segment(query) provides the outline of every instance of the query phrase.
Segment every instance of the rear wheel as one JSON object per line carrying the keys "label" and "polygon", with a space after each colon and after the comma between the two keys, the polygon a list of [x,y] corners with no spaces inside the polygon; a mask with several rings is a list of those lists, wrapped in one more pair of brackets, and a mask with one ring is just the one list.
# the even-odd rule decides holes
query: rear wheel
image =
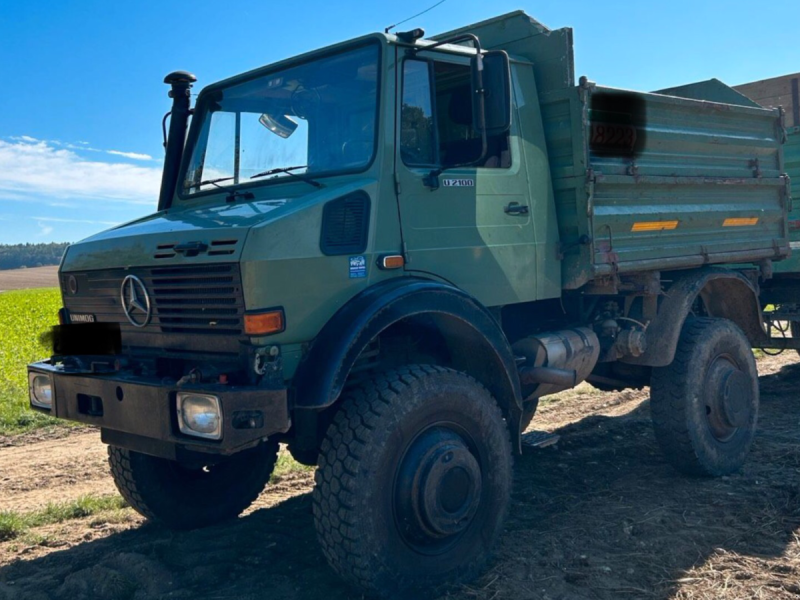
{"label": "rear wheel", "polygon": [[[794,321],[790,321],[790,326],[791,338],[800,338],[800,322]],[[795,350],[800,356],[800,349]]]}
{"label": "rear wheel", "polygon": [[733,322],[723,319],[689,317],[683,326],[674,360],[669,366],[654,369],[651,384],[651,410],[656,436],[666,457],[676,469],[687,474],[713,476],[725,475],[741,468],[749,451],[756,427],[759,399],[757,371],[750,345],[741,330]]}
{"label": "rear wheel", "polygon": [[278,442],[268,442],[207,465],[199,464],[189,467],[174,461],[155,457],[109,445],[108,450],[112,476],[120,493],[137,512],[172,529],[192,529],[235,518],[255,500],[264,488],[270,477],[277,459]]}
{"label": "rear wheel", "polygon": [[324,552],[334,570],[354,584],[383,596],[419,597],[445,583],[464,582],[480,573],[501,530],[510,495],[512,468],[511,449],[507,428],[497,404],[485,388],[465,374],[433,366],[417,365],[390,371],[349,392],[328,431],[321,448],[313,501],[316,528]]}

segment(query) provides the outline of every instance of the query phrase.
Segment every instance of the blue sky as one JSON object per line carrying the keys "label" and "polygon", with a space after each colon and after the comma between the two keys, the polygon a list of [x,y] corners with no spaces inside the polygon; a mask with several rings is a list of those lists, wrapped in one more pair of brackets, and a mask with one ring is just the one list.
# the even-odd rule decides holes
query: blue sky
{"label": "blue sky", "polygon": [[[163,76],[174,69],[188,69],[198,76],[196,91],[215,80],[312,49],[377,30],[431,6],[437,0],[409,0],[403,3],[368,0],[296,0],[286,4],[272,1],[180,2],[169,0],[127,3],[108,1],[38,2],[34,0],[3,0],[0,9],[0,243],[75,241],[104,228],[151,212],[155,207],[162,159],[160,120],[169,107]],[[800,48],[796,24],[797,0],[774,0],[766,5],[740,1],[702,1],[636,2],[581,0],[540,2],[513,0],[450,0],[400,28],[424,27],[430,35],[520,8],[551,28],[572,26],[576,48],[576,72],[604,85],[649,90],[716,77],[732,85],[800,71]]]}

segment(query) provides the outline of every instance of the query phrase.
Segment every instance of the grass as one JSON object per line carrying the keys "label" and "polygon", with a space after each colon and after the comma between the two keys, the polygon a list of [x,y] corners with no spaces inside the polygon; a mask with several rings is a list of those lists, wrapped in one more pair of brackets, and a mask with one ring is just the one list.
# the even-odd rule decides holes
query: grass
{"label": "grass", "polygon": [[0,541],[5,541],[13,539],[27,533],[32,528],[59,523],[69,520],[83,518],[107,511],[118,511],[128,506],[122,497],[114,495],[110,496],[96,496],[86,495],[70,502],[58,503],[50,503],[45,507],[39,510],[28,512],[4,511],[0,512]]}
{"label": "grass", "polygon": [[61,305],[59,291],[54,288],[3,292],[0,296],[0,435],[14,434],[57,423],[55,419],[29,409],[26,364],[51,355],[50,348],[39,338],[53,325],[57,325],[57,311]]}
{"label": "grass", "polygon": [[274,469],[270,479],[270,483],[276,483],[284,479],[292,473],[300,473],[314,471],[315,467],[303,465],[293,459],[287,449],[283,448],[280,452]]}

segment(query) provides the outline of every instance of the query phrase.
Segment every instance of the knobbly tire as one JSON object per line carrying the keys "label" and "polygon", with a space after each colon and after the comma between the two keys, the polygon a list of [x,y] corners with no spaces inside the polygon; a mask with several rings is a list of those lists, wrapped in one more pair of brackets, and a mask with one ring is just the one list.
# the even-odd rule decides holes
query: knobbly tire
{"label": "knobbly tire", "polygon": [[680,472],[700,476],[721,476],[737,471],[744,463],[752,442],[756,426],[759,400],[758,378],[754,357],[744,333],[732,322],[725,319],[689,317],[682,328],[674,360],[670,366],[653,369],[651,384],[651,411],[656,437],[668,461]]}
{"label": "knobbly tire", "polygon": [[137,512],[172,529],[181,530],[199,528],[236,517],[258,497],[268,481],[276,463],[278,447],[277,442],[268,442],[228,457],[215,464],[190,468],[171,461],[112,446],[108,450],[112,476],[120,493]]}
{"label": "knobbly tire", "polygon": [[[790,321],[790,332],[792,338],[796,338],[800,337],[800,322],[794,321]],[[800,349],[795,350],[800,356]]]}
{"label": "knobbly tire", "polygon": [[499,408],[488,391],[468,375],[436,366],[411,365],[384,373],[347,392],[322,444],[313,499],[315,524],[324,554],[335,571],[355,585],[384,597],[417,598],[428,596],[443,585],[467,581],[481,573],[500,534],[509,501],[512,478],[512,457],[508,431]]}

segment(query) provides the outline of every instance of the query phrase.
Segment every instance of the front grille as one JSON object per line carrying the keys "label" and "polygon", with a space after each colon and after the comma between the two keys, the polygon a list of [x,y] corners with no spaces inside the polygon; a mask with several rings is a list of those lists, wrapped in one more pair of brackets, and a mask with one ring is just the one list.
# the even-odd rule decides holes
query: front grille
{"label": "front grille", "polygon": [[[101,270],[64,274],[61,283],[65,306],[71,314],[92,314],[98,322],[115,322],[121,325],[123,345],[129,347],[160,349],[165,351],[236,352],[243,332],[244,303],[240,271],[237,263]],[[136,327],[126,319],[121,300],[121,284],[127,275],[134,275],[142,281],[149,295],[152,308],[151,320],[145,327]],[[68,280],[69,276],[76,277],[77,293],[70,294]]]}
{"label": "front grille", "polygon": [[238,270],[234,265],[213,265],[200,268],[192,267],[169,267],[152,269],[151,275],[154,312],[158,317],[162,333],[203,333],[217,335],[241,335],[244,309],[241,299],[241,283]]}

